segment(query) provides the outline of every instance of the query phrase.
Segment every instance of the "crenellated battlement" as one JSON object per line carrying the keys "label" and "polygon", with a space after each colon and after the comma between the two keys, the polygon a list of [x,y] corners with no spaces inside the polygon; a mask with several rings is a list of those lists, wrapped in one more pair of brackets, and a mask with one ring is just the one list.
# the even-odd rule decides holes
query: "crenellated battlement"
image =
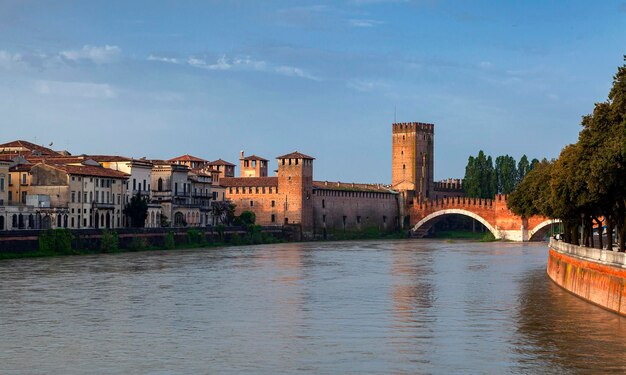
{"label": "crenellated battlement", "polygon": [[415,122],[407,122],[405,123],[396,123],[392,124],[392,133],[401,133],[414,132],[419,131],[434,134],[434,124],[429,123]]}
{"label": "crenellated battlement", "polygon": [[473,198],[467,197],[448,197],[419,202],[415,198],[413,201],[414,208],[421,210],[443,209],[448,208],[465,208],[478,207],[482,208],[493,207],[496,201],[496,200],[501,201],[503,196],[499,195],[494,199]]}
{"label": "crenellated battlement", "polygon": [[436,182],[434,182],[434,190],[437,191],[452,192],[450,191],[460,192],[463,190],[462,181],[462,179],[455,179],[450,178]]}

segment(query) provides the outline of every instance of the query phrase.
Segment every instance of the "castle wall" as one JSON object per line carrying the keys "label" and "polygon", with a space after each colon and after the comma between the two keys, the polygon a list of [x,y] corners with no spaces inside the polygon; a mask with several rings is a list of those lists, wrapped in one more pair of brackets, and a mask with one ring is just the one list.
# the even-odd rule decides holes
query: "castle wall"
{"label": "castle wall", "polygon": [[399,217],[398,194],[386,192],[376,192],[322,189],[315,189],[313,195],[313,226],[314,236],[323,238],[329,233],[343,231],[356,231],[374,228],[383,231],[393,231],[399,227]]}
{"label": "castle wall", "polygon": [[226,187],[226,199],[236,205],[235,214],[238,215],[245,211],[250,211],[255,213],[256,219],[256,224],[265,226],[276,225],[282,225],[284,222],[287,199],[285,193],[277,193],[277,186],[244,186],[232,187]]}

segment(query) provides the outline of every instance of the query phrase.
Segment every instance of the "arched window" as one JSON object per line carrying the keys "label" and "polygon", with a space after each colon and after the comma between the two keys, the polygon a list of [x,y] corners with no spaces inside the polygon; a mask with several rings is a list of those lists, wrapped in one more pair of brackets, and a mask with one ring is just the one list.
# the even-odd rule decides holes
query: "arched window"
{"label": "arched window", "polygon": [[163,180],[164,179],[160,178],[158,180],[158,191],[163,191]]}

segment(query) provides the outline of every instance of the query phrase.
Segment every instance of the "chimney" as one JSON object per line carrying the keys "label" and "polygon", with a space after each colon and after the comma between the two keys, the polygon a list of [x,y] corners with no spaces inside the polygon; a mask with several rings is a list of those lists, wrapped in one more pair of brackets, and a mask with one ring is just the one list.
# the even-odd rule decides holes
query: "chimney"
{"label": "chimney", "polygon": [[240,158],[243,159],[244,157],[244,152],[242,149],[240,152]]}

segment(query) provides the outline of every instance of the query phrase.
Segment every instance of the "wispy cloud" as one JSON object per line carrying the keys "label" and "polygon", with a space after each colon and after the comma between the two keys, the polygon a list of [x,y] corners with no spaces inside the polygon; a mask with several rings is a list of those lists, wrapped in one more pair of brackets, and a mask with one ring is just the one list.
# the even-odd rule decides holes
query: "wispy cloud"
{"label": "wispy cloud", "polygon": [[[196,68],[219,71],[233,70],[234,71],[253,71],[278,74],[290,77],[294,77],[303,78],[311,80],[320,80],[320,78],[301,68],[284,65],[275,65],[262,60],[254,59],[248,56],[241,56],[229,58],[225,55],[221,55],[214,63],[205,59],[197,57],[190,57],[185,61],[187,65]],[[164,61],[162,62],[173,63],[172,61],[156,58],[150,59],[148,60]]]}
{"label": "wispy cloud", "polygon": [[346,85],[348,87],[361,92],[370,92],[374,91],[388,88],[388,84],[382,81],[378,80],[353,79],[352,79],[348,81]]}
{"label": "wispy cloud", "polygon": [[0,50],[0,68],[8,69],[12,69],[16,67],[21,66],[24,64],[23,58],[21,54],[11,53],[7,51]]}
{"label": "wispy cloud", "polygon": [[351,26],[356,27],[360,27],[369,28],[377,26],[383,24],[383,23],[384,22],[375,20],[367,19],[350,19],[349,22]]}
{"label": "wispy cloud", "polygon": [[67,60],[76,61],[87,60],[97,64],[104,64],[116,62],[121,58],[122,52],[121,48],[113,45],[97,46],[85,45],[82,49],[74,50],[69,50],[60,52],[60,55]]}
{"label": "wispy cloud", "polygon": [[98,99],[115,99],[118,95],[117,90],[110,85],[106,84],[87,82],[76,82],[54,81],[35,81],[35,90],[38,94],[43,95],[89,98]]}
{"label": "wispy cloud", "polygon": [[163,57],[161,56],[151,55],[146,59],[149,61],[155,61],[174,64],[179,64],[180,62],[180,60],[175,58]]}
{"label": "wispy cloud", "polygon": [[232,66],[227,59],[225,55],[223,55],[213,64],[208,63],[203,59],[191,57],[186,62],[191,66],[198,68],[213,70],[229,70]]}

